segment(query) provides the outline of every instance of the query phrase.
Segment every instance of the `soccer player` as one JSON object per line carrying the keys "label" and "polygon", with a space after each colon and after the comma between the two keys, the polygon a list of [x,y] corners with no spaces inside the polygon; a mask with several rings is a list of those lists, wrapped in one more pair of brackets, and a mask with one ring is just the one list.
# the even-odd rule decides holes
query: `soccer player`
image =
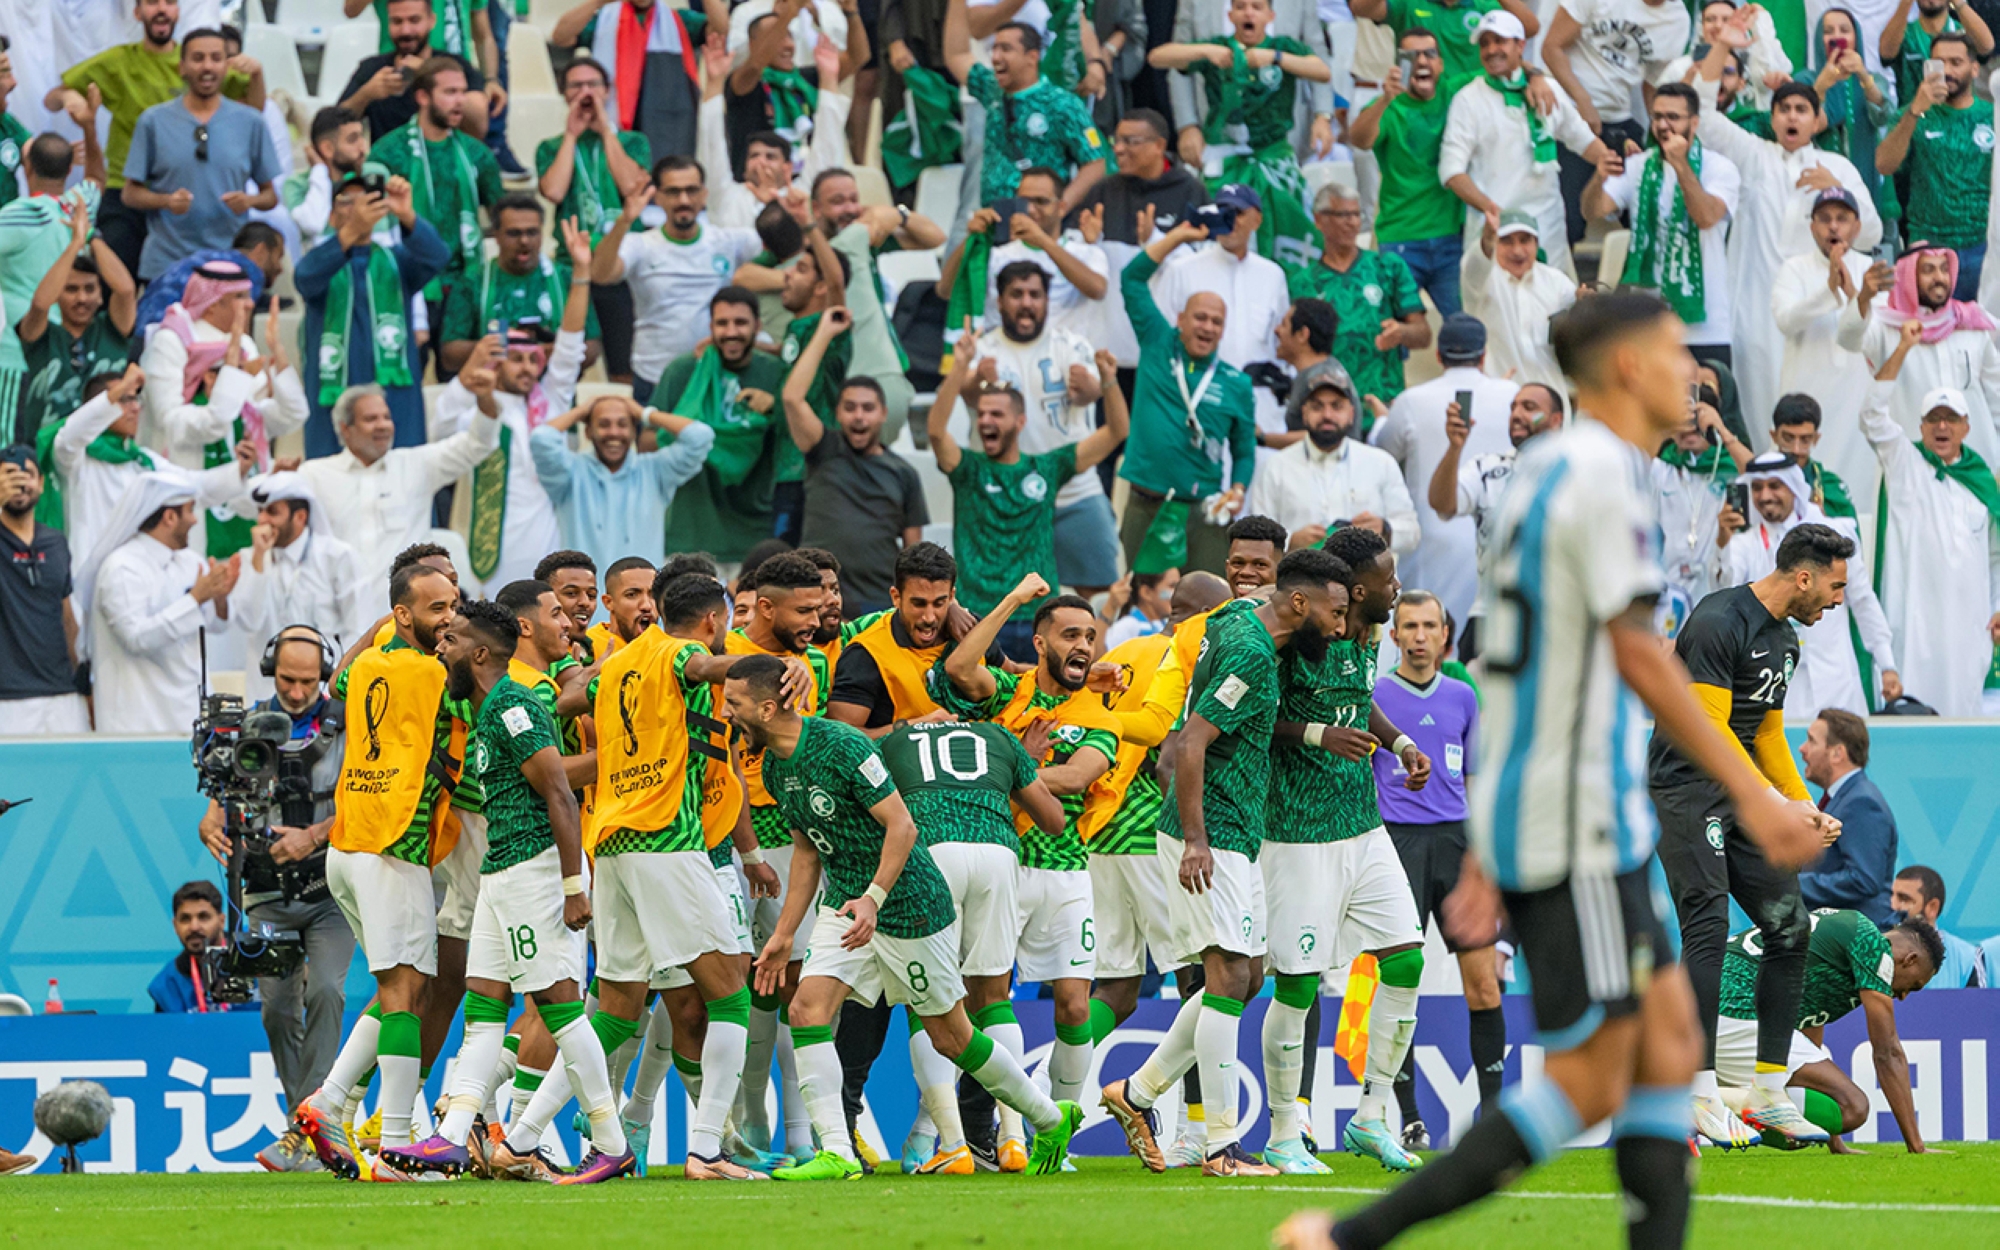
{"label": "soccer player", "polygon": [[[1456,957],[1470,1017],[1470,1047],[1482,1109],[1490,1109],[1501,1091],[1506,1040],[1494,936],[1459,944],[1444,925],[1443,902],[1456,885],[1467,850],[1465,783],[1476,767],[1478,700],[1470,685],[1439,671],[1448,647],[1449,626],[1443,605],[1427,591],[1404,590],[1396,602],[1393,636],[1399,653],[1398,668],[1376,681],[1375,702],[1408,732],[1433,766],[1430,784],[1415,792],[1404,786],[1408,773],[1387,752],[1373,755],[1379,807],[1410,884],[1420,926],[1435,917],[1447,947]],[[1396,1087],[1403,1123],[1402,1145],[1407,1152],[1429,1149],[1429,1138],[1416,1105],[1414,1056],[1407,1054]]]}
{"label": "soccer player", "polygon": [[[1724,1149],[1755,1145],[1758,1132],[1775,1132],[1795,1142],[1825,1143],[1825,1133],[1803,1118],[1785,1094],[1786,1067],[1807,954],[1809,924],[1795,871],[1771,864],[1757,843],[1740,831],[1726,791],[1656,731],[1648,752],[1649,789],[1660,823],[1659,854],[1679,912],[1683,963],[1693,989],[1705,1039],[1705,1059],[1693,1083],[1695,1125],[1700,1134]],[[1733,743],[1739,760],[1820,824],[1828,842],[1837,834],[1838,822],[1815,810],[1784,735],[1784,701],[1801,650],[1793,622],[1809,626],[1842,601],[1853,542],[1825,525],[1801,523],[1780,541],[1773,571],[1757,581],[1713,593],[1699,602],[1675,640],[1675,651],[1690,673],[1693,694],[1714,725]],[[1739,1121],[1720,1100],[1715,1067],[1717,1009],[1732,896],[1761,929],[1764,952],[1758,968],[1760,1039],[1757,1078]]]}
{"label": "soccer player", "polygon": [[637,639],[655,619],[655,607],[651,592],[656,569],[644,557],[628,556],[615,561],[604,570],[602,604],[608,619],[589,628],[584,635],[591,644],[592,663],[600,666],[621,647]]}
{"label": "soccer player", "polygon": [[1189,701],[1175,750],[1173,786],[1161,815],[1159,859],[1176,872],[1178,888],[1167,889],[1174,958],[1204,965],[1205,992],[1185,1002],[1168,1034],[1132,1078],[1103,1087],[1102,1106],[1118,1120],[1134,1153],[1156,1173],[1167,1166],[1157,1143],[1153,1103],[1190,1069],[1199,1067],[1207,1137],[1204,1176],[1270,1176],[1278,1172],[1242,1150],[1236,1113],[1235,1059],[1242,1004],[1258,987],[1265,948],[1265,889],[1255,862],[1265,833],[1271,738],[1278,711],[1278,652],[1297,643],[1315,655],[1345,628],[1347,566],[1322,552],[1302,551],[1285,556],[1276,571],[1276,592],[1266,604],[1242,603],[1210,615],[1202,652],[1189,679]]}
{"label": "soccer player", "polygon": [[[896,560],[889,613],[875,618],[849,640],[841,650],[825,713],[878,739],[902,720],[942,719],[926,678],[952,641],[954,617],[958,619],[958,633],[971,626],[972,616],[955,602],[957,567],[952,555],[936,544],[922,541],[902,551]],[[988,656],[991,662],[999,663],[997,651]]]}
{"label": "soccer player", "polygon": [[1257,515],[1246,515],[1233,522],[1226,532],[1228,543],[1223,575],[1234,595],[1245,596],[1273,583],[1277,567],[1285,553],[1289,537],[1282,524],[1270,518]]}
{"label": "soccer player", "polygon": [[[959,965],[971,1003],[976,986],[1005,1002],[1019,924],[1016,918],[1016,878],[1022,847],[1009,797],[1047,838],[1061,838],[1068,818],[1033,759],[1008,727],[993,723],[919,722],[902,724],[880,740],[881,755],[918,828],[919,845],[927,849],[948,883],[958,921]],[[923,1105],[935,1128],[935,1148],[913,1170],[920,1174],[970,1175],[975,1171],[974,1154],[966,1139],[953,1065],[939,1054],[925,1032],[911,1036],[912,1061]]]}
{"label": "soccer player", "polygon": [[[1862,1127],[1874,1114],[1870,1095],[1853,1082],[1822,1044],[1823,1027],[1863,1007],[1879,1086],[1911,1154],[1925,1152],[1909,1078],[1908,1062],[1896,1031],[1894,1002],[1927,985],[1944,963],[1944,942],[1935,927],[1923,919],[1909,919],[1884,932],[1857,911],[1824,909],[1812,913],[1803,991],[1787,1064],[1787,1086],[1802,1103],[1803,1116],[1826,1132],[1833,1152],[1847,1152],[1841,1135]],[[1741,1101],[1754,1078],[1761,1031],[1757,1016],[1762,935],[1755,927],[1731,936],[1724,961],[1716,1060],[1718,1075],[1733,1100]],[[1792,1145],[1783,1135],[1767,1132],[1765,1142],[1783,1148]]]}
{"label": "soccer player", "polygon": [[454,718],[445,704],[445,669],[433,658],[439,632],[450,620],[459,596],[454,582],[433,568],[413,562],[391,577],[392,637],[362,650],[336,676],[332,694],[345,702],[350,726],[328,852],[328,887],[354,932],[377,984],[377,1000],[355,1024],[320,1089],[295,1111],[295,1125],[313,1142],[322,1164],[343,1177],[359,1178],[358,1159],[328,1130],[344,1122],[349,1099],[372,1068],[380,1068],[381,1146],[407,1146],[422,1069],[422,1026],[418,1015],[430,980],[438,970],[438,915],[430,868],[438,852],[432,831],[433,815],[454,768]]}
{"label": "soccer player", "polygon": [[823,548],[801,547],[796,552],[812,561],[820,571],[823,596],[818,625],[811,639],[813,647],[821,653],[828,678],[821,686],[817,713],[824,715],[831,690],[831,675],[837,671],[838,659],[846,641],[853,636],[855,623],[844,621],[844,604],[840,582],[841,566],[837,557]]}
{"label": "soccer player", "polygon": [[[1017,917],[1008,918],[1007,964],[1017,964],[1020,978],[1052,985],[1057,1040],[1047,1066],[1052,1097],[1076,1101],[1089,1074],[1092,1051],[1089,1008],[1095,944],[1092,891],[1084,840],[1111,820],[1119,794],[1105,782],[1118,753],[1117,720],[1086,687],[1096,646],[1097,618],[1089,602],[1075,595],[1054,595],[1041,574],[1030,572],[943,658],[932,685],[943,710],[970,719],[998,722],[1017,735],[1041,768],[1041,779],[1062,801],[1066,825],[1056,836],[1039,833],[1022,818]],[[1037,602],[1031,628],[1037,663],[1031,674],[1016,675],[983,663],[982,656],[1014,613]],[[1003,971],[986,982],[985,1001],[973,1000],[973,1020],[1021,1060],[1025,1050]],[[1026,1150],[1019,1123],[1003,1111],[996,1153],[1000,1171],[1024,1170]],[[953,879],[954,898],[969,887]]]}
{"label": "soccer player", "polygon": [[[579,987],[585,962],[581,932],[593,914],[585,885],[580,814],[560,752],[557,726],[546,701],[507,675],[522,631],[517,613],[494,602],[464,602],[437,639],[451,697],[469,702],[476,718],[471,760],[485,784],[488,844],[468,952],[465,1032],[448,1112],[438,1133],[415,1146],[386,1145],[374,1169],[378,1179],[410,1180],[421,1170],[456,1175],[471,1166],[472,1150],[486,1145],[471,1135],[474,1118],[484,1105],[503,1046],[514,989],[527,993],[555,1040],[590,1122],[595,1153],[558,1184],[598,1183],[632,1171],[635,1161],[619,1124],[603,1047],[585,1014]],[[545,597],[550,613],[555,611],[552,591]]]}
{"label": "soccer player", "polygon": [[852,1179],[860,1170],[840,1102],[841,1073],[830,1027],[835,1010],[851,994],[866,1001],[884,993],[917,1014],[937,1051],[1021,1114],[1037,1131],[1029,1169],[1039,1175],[1059,1171],[1083,1112],[1076,1103],[1056,1103],[1040,1091],[1012,1056],[973,1026],[965,1013],[950,892],[927,851],[917,844],[915,824],[871,740],[853,728],[825,718],[801,718],[780,686],[785,670],[776,657],[747,657],[729,675],[724,691],[729,719],[764,756],[768,784],[795,836],[791,881],[779,923],[756,962],[757,988],[770,994],[787,975],[799,927],[817,894],[819,907],[808,945],[810,952],[789,1011],[802,1092],[822,1147],[809,1163],[773,1173],[776,1180]]}
{"label": "soccer player", "polygon": [[1277,1246],[1375,1250],[1415,1225],[1461,1209],[1556,1153],[1585,1126],[1610,1119],[1630,1244],[1675,1248],[1683,1243],[1690,1204],[1688,1083],[1700,1059],[1693,1000],[1646,882],[1655,829],[1639,780],[1641,700],[1686,755],[1736,799],[1739,825],[1775,865],[1798,865],[1818,852],[1819,835],[1808,817],[1775,795],[1705,715],[1652,627],[1654,605],[1665,584],[1646,464],[1661,442],[1685,421],[1685,395],[1694,371],[1678,319],[1655,294],[1623,291],[1585,297],[1553,329],[1556,358],[1591,417],[1525,446],[1494,528],[1495,549],[1480,593],[1488,608],[1482,752],[1488,763],[1473,782],[1473,845],[1452,903],[1459,935],[1490,932],[1504,902],[1531,975],[1536,1016],[1546,1050],[1543,1082],[1505,1090],[1498,1113],[1480,1118],[1452,1152],[1429,1163],[1385,1198],[1333,1222],[1324,1212],[1301,1212],[1277,1231]]}
{"label": "soccer player", "polygon": [[550,585],[564,613],[569,619],[569,633],[573,642],[581,642],[587,647],[586,634],[600,601],[596,565],[590,556],[580,551],[561,550],[544,557],[535,567],[534,580]]}
{"label": "soccer player", "polygon": [[1401,589],[1386,541],[1371,531],[1345,526],[1327,537],[1323,550],[1340,564],[1335,602],[1345,608],[1342,627],[1324,638],[1296,636],[1279,661],[1277,721],[1272,752],[1272,787],[1260,858],[1269,918],[1269,963],[1276,977],[1275,998],[1263,1022],[1262,1051],[1272,1124],[1263,1162],[1289,1175],[1330,1172],[1301,1142],[1298,1105],[1304,1045],[1318,1045],[1305,1026],[1323,974],[1365,952],[1376,956],[1380,982],[1371,1005],[1365,1075],[1360,1101],[1342,1136],[1347,1149],[1375,1159],[1392,1172],[1419,1166],[1386,1125],[1386,1106],[1414,1033],[1423,937],[1409,883],[1379,814],[1371,754],[1384,743],[1404,767],[1406,788],[1419,791],[1429,782],[1430,760],[1372,702],[1381,627],[1389,620]]}

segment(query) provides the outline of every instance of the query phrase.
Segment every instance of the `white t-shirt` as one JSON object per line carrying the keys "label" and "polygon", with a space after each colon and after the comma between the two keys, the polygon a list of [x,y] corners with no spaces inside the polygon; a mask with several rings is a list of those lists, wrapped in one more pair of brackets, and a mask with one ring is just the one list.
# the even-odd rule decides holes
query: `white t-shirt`
{"label": "white t-shirt", "polygon": [[[1700,233],[1705,321],[1687,326],[1686,342],[1699,345],[1731,343],[1731,277],[1726,256],[1727,226],[1736,213],[1741,197],[1741,175],[1736,165],[1720,153],[1704,145],[1700,149],[1699,182],[1703,189],[1724,203],[1730,215]],[[1655,150],[1642,159],[1628,159],[1624,172],[1604,184],[1605,193],[1622,209],[1632,212],[1645,162],[1661,159]],[[1663,171],[1657,221],[1663,225],[1669,218],[1679,182],[1670,169]]]}
{"label": "white t-shirt", "polygon": [[[988,264],[988,287],[984,326],[989,329],[999,324],[997,276],[1005,266],[1020,261],[1033,261],[1048,274],[1048,325],[1069,329],[1093,342],[1101,341],[1103,300],[1085,300],[1070,280],[1062,274],[1047,253],[1014,239],[990,252]],[[1106,277],[1107,289],[1115,282],[1107,256],[1101,247],[1084,242],[1079,231],[1064,231],[1059,241],[1063,249],[1094,272]]]}
{"label": "white t-shirt", "polygon": [[[1095,374],[1094,349],[1084,338],[1070,331],[1051,326],[1036,341],[1018,344],[997,328],[981,334],[978,343],[979,357],[995,359],[999,378],[1022,392],[1028,416],[1020,440],[1021,451],[1038,455],[1082,440],[1097,429],[1093,404],[1072,404],[1067,390],[1070,366],[1081,365]],[[1077,472],[1058,492],[1057,507],[1062,508],[1103,492],[1101,477],[1095,472]]]}
{"label": "white t-shirt", "polygon": [[1575,72],[1603,122],[1624,122],[1633,116],[1633,96],[1642,81],[1659,85],[1667,66],[1687,48],[1692,24],[1685,6],[1675,0],[1650,5],[1644,0],[1564,0],[1561,6],[1582,28],[1581,35],[1569,50]]}
{"label": "white t-shirt", "polygon": [[754,230],[705,226],[693,241],[681,242],[668,238],[662,229],[627,235],[618,251],[634,301],[633,368],[637,377],[655,381],[674,358],[689,351],[709,333],[708,301],[728,281],[736,268],[760,252],[762,244]]}

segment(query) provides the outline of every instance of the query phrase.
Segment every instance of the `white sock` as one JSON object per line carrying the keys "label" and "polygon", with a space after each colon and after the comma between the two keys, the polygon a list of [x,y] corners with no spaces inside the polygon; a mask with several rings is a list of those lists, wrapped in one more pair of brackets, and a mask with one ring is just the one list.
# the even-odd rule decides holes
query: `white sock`
{"label": "white sock", "polygon": [[425,1086],[424,1075],[420,1066],[418,1087],[413,1101],[411,1123],[411,1138],[413,1142],[425,1140],[436,1133],[436,1125],[432,1117],[431,1107]]}
{"label": "white sock", "polygon": [[1754,1086],[1758,1089],[1782,1095],[1785,1091],[1789,1076],[1788,1072],[1782,1069],[1770,1071],[1757,1071],[1753,1078]]}
{"label": "white sock", "polygon": [[359,1018],[340,1049],[331,1068],[311,1102],[324,1115],[342,1114],[352,1092],[358,1102],[360,1081],[377,1065],[377,1047],[380,1029],[379,1017],[364,1014]]}
{"label": "white sock", "polygon": [[[508,1123],[510,1128],[521,1121],[541,1083],[545,1083],[548,1076],[546,1071],[519,1067],[517,1063],[516,1074],[516,1083],[510,1087]],[[519,1079],[524,1072],[542,1079],[531,1088],[522,1085]]]}
{"label": "white sock", "polygon": [[689,1138],[689,1153],[713,1158],[720,1153],[724,1124],[736,1099],[748,1046],[748,1030],[746,1024],[710,1018],[702,1050],[703,1087]]}
{"label": "white sock", "polygon": [[[1142,1109],[1152,1107],[1196,1062],[1194,1035],[1201,1010],[1201,995],[1197,993],[1183,1001],[1168,1032],[1128,1082],[1127,1097],[1133,1105]],[[1186,1107],[1181,1116],[1185,1121]]]}
{"label": "white sock", "polygon": [[941,1153],[957,1149],[966,1143],[956,1092],[958,1068],[938,1052],[925,1030],[910,1034],[909,1044],[913,1071],[917,1082],[922,1110],[922,1119],[928,1121],[937,1139],[937,1151]]}
{"label": "white sock", "polygon": [[1090,1042],[1074,1043],[1057,1038],[1051,1056],[1043,1068],[1048,1077],[1048,1092],[1053,1099],[1060,1101],[1079,1101],[1085,1084],[1089,1077],[1094,1048]]}
{"label": "white sock", "polygon": [[507,1026],[504,1022],[477,1021],[466,1024],[458,1056],[450,1102],[446,1116],[438,1132],[449,1141],[461,1144],[470,1133],[475,1117],[487,1103],[495,1071],[504,1046]]}
{"label": "white sock", "polygon": [[772,1066],[778,1042],[779,1030],[777,1011],[760,1009],[752,1005],[746,1053],[738,1099],[738,1119],[743,1135],[754,1147],[769,1148],[772,1136],[770,1119],[769,1096]]}
{"label": "white sock", "polygon": [[1203,1005],[1195,1025],[1195,1045],[1208,1143],[1207,1151],[1210,1155],[1236,1141],[1240,1134],[1237,1119],[1237,1045],[1241,1022],[1240,1015]]}
{"label": "white sock", "polygon": [[643,1044],[643,1038],[636,1034],[620,1045],[615,1052],[607,1056],[607,1072],[614,1098],[623,1094],[629,1069]]}
{"label": "white sock", "polygon": [[489,1083],[487,1099],[482,1111],[489,1123],[499,1123],[498,1101],[502,1092],[510,1090],[515,1073],[518,1068],[518,1050],[506,1047],[503,1036],[503,1048]]}
{"label": "white sock", "polygon": [[343,1127],[357,1122],[366,1090],[357,1085],[350,1089],[343,1105],[340,1110],[341,1122]]}
{"label": "white sock", "polygon": [[[985,1030],[995,1043],[998,1050],[1004,1051],[1013,1059],[1015,1067],[1025,1069],[1025,1048],[1023,1032],[1018,1021],[1003,1021]],[[999,1107],[999,1127],[998,1140],[1024,1141],[1026,1135],[1022,1125],[1022,1115],[1015,1109],[1003,1103]]]}
{"label": "white sock", "polygon": [[570,1101],[572,1085],[566,1063],[558,1061],[552,1068],[523,1108],[519,1109],[511,1122],[507,1139],[510,1148],[520,1154],[536,1148],[550,1121]]}
{"label": "white sock", "polygon": [[1016,1112],[1017,1122],[1023,1118],[1040,1132],[1050,1131],[1060,1123],[1062,1114],[1052,1099],[1037,1088],[1020,1063],[1005,1047],[995,1043],[983,1064],[969,1074],[991,1093],[1002,1108],[1002,1131],[1004,1139],[1007,1110]]}
{"label": "white sock", "polygon": [[1370,1032],[1366,1060],[1363,1089],[1355,1115],[1362,1121],[1384,1120],[1386,1116],[1386,1107],[1414,1034],[1418,988],[1379,984],[1369,1012]]}
{"label": "white sock", "polygon": [[827,1041],[794,1048],[802,1099],[822,1147],[852,1161],[858,1161],[847,1127],[841,1096],[843,1076],[839,1055],[832,1042]]}
{"label": "white sock", "polygon": [[1690,1089],[1692,1096],[1699,1097],[1719,1098],[1719,1085],[1715,1069],[1704,1069],[1696,1072],[1691,1082]]}
{"label": "white sock", "polygon": [[412,1114],[421,1084],[421,1061],[416,1055],[383,1055],[378,1057],[380,1091],[378,1105],[382,1113],[380,1145],[384,1148],[407,1146],[411,1143]]}
{"label": "white sock", "polygon": [[1303,1075],[1304,1039],[1308,1010],[1283,1003],[1274,998],[1269,1004],[1261,1033],[1262,1059],[1271,1119],[1268,1141],[1274,1144],[1292,1141],[1300,1136],[1298,1094]]}
{"label": "white sock", "polygon": [[664,1003],[654,1005],[642,1037],[633,1089],[622,1113],[622,1119],[635,1124],[646,1124],[651,1122],[654,1103],[672,1066],[672,1021]]}
{"label": "white sock", "polygon": [[606,1058],[601,1042],[587,1017],[579,1016],[554,1035],[581,1105],[590,1120],[592,1144],[602,1153],[613,1156],[625,1155],[627,1147],[609,1080]]}
{"label": "white sock", "polygon": [[782,1111],[785,1123],[784,1150],[794,1153],[812,1149],[812,1121],[801,1091],[794,1046],[789,1028],[780,1027],[776,1054],[781,1085]]}

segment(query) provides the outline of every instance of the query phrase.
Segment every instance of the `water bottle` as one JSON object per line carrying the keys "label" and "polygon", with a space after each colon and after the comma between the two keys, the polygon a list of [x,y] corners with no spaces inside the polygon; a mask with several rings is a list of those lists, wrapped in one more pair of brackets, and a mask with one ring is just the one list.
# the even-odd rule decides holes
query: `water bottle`
{"label": "water bottle", "polygon": [[61,1014],[65,1010],[58,984],[57,978],[51,977],[48,981],[48,987],[43,1010],[45,1015]]}

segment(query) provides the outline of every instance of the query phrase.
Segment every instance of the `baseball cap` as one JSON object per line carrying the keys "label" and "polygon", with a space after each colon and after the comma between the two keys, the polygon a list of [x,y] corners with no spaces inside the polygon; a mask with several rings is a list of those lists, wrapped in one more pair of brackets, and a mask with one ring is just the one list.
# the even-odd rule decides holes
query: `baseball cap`
{"label": "baseball cap", "polygon": [[1261,212],[1263,207],[1259,193],[1250,186],[1239,183],[1231,183],[1223,186],[1217,190],[1212,198],[1214,203],[1239,211],[1253,210]]}
{"label": "baseball cap", "polygon": [[1820,208],[1830,205],[1840,205],[1859,215],[1858,201],[1854,195],[1843,186],[1836,185],[1821,190],[1815,197],[1812,206],[1811,213],[1815,215]]}
{"label": "baseball cap", "polygon": [[1510,209],[1501,213],[1496,237],[1504,238],[1514,234],[1525,232],[1539,239],[1539,223],[1534,215],[1524,210]]}
{"label": "baseball cap", "polygon": [[1938,408],[1946,408],[1961,417],[1969,417],[1969,408],[1963,392],[1954,387],[1936,387],[1925,393],[1918,410],[1920,415],[1926,415]]}
{"label": "baseball cap", "polygon": [[1444,320],[1438,335],[1438,353],[1441,360],[1450,363],[1473,363],[1485,354],[1487,339],[1486,328],[1478,318],[1466,313],[1457,313]]}
{"label": "baseball cap", "polygon": [[1524,41],[1527,36],[1521,21],[1513,14],[1501,9],[1496,9],[1485,14],[1480,20],[1474,30],[1474,41],[1488,32],[1504,38],[1520,41]]}

